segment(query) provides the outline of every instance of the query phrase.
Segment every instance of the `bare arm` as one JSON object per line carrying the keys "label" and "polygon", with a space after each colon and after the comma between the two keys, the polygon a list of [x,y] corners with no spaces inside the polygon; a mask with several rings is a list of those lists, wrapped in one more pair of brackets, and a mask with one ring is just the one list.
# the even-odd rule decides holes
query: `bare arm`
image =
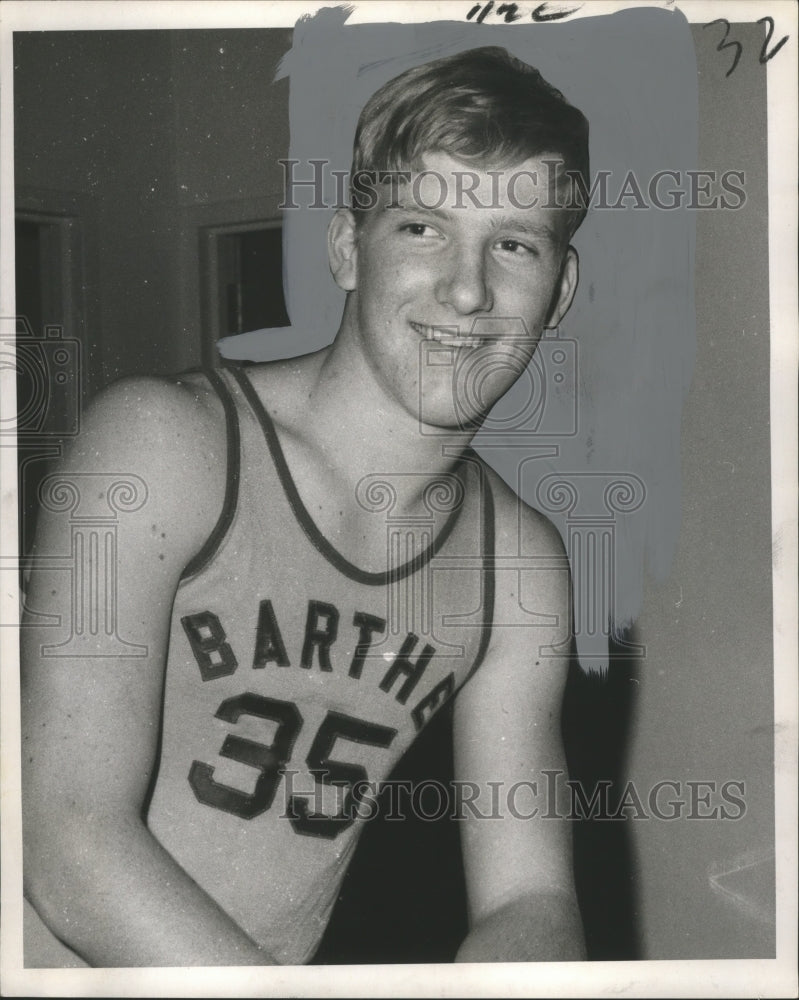
{"label": "bare arm", "polygon": [[[487,819],[475,814],[464,820],[462,835],[471,929],[458,954],[457,961],[564,961],[585,959],[583,932],[573,883],[570,833],[563,796],[566,771],[560,732],[560,710],[569,657],[546,647],[568,644],[571,622],[568,566],[556,530],[529,510],[522,520],[522,551],[545,557],[549,566],[562,559],[560,567],[522,573],[497,571],[496,621],[506,624],[495,629],[485,663],[457,697],[455,721],[456,777],[478,785],[482,802],[490,801],[488,782],[501,782],[497,805],[501,818]],[[498,555],[517,552],[515,510],[509,518],[507,500],[498,502]],[[549,795],[556,787],[561,793],[557,807]],[[549,616],[549,620],[531,618],[529,612]]]}
{"label": "bare arm", "polygon": [[[209,534],[223,503],[225,471],[225,430],[219,414],[191,388],[138,378],[110,388],[87,416],[80,438],[59,471],[80,493],[87,512],[96,500],[102,510],[105,473],[133,474],[146,486],[146,501],[138,509],[121,513],[117,520],[118,555],[117,636],[147,649],[146,656],[127,656],[109,648],[108,635],[86,627],[85,650],[42,650],[69,636],[74,615],[71,572],[55,568],[34,571],[26,604],[36,612],[60,616],[61,627],[42,627],[30,616],[22,629],[23,824],[26,893],[51,931],[93,966],[270,964],[271,959],[204,893],[150,834],[141,815],[157,759],[162,690],[172,602],[182,569]],[[70,553],[70,526],[66,513],[41,512],[35,555],[41,559]]]}

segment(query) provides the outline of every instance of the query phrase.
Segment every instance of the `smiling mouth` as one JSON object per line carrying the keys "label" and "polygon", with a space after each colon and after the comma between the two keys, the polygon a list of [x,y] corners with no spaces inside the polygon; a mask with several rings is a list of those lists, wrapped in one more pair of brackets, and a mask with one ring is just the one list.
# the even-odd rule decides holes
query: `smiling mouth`
{"label": "smiling mouth", "polygon": [[441,327],[423,325],[413,321],[409,321],[410,325],[418,335],[428,340],[434,340],[449,346],[456,347],[473,348],[481,346],[485,341],[480,337],[462,335],[456,327],[445,326]]}

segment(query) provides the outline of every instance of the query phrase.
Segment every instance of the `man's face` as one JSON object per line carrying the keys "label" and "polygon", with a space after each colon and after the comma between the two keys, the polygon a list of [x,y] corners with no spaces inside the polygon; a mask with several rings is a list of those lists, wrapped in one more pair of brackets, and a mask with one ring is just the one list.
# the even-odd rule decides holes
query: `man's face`
{"label": "man's face", "polygon": [[440,152],[423,156],[424,175],[410,183],[381,187],[379,205],[365,213],[357,232],[350,233],[351,255],[336,280],[352,294],[345,320],[370,369],[385,391],[414,416],[439,427],[457,427],[466,421],[479,421],[522,373],[531,358],[544,326],[556,326],[570,305],[577,281],[577,254],[567,246],[566,212],[550,206],[547,167],[535,159],[501,171],[484,171],[467,166]]}

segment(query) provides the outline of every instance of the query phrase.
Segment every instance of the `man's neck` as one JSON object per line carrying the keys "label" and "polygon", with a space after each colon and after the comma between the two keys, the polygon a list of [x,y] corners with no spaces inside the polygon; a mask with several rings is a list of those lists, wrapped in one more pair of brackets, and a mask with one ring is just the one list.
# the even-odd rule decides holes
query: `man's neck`
{"label": "man's neck", "polygon": [[424,482],[450,472],[475,432],[427,425],[406,409],[372,377],[371,371],[347,350],[337,348],[337,342],[327,350],[309,389],[307,429],[317,447],[355,483],[367,476],[383,472],[417,481],[408,495],[423,492]]}

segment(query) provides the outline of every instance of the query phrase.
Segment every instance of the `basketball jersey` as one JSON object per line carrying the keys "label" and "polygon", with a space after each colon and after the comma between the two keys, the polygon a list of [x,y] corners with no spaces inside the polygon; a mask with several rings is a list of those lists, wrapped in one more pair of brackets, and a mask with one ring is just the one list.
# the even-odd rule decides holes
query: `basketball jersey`
{"label": "basketball jersey", "polygon": [[395,481],[390,471],[369,476],[359,484],[355,499],[366,517],[380,518],[386,529],[386,570],[368,573],[347,560],[317,529],[292,480],[275,427],[242,368],[206,373],[222,399],[227,426],[228,476],[224,509],[208,542],[185,570],[174,600],[165,677],[159,762],[145,816],[150,831],[199,886],[280,964],[302,964],[314,956],[348,863],[379,786],[426,723],[477,668],[486,651],[493,614],[493,502],[483,466],[471,451],[461,455],[452,472],[426,484],[426,515],[412,520],[393,516]]}

